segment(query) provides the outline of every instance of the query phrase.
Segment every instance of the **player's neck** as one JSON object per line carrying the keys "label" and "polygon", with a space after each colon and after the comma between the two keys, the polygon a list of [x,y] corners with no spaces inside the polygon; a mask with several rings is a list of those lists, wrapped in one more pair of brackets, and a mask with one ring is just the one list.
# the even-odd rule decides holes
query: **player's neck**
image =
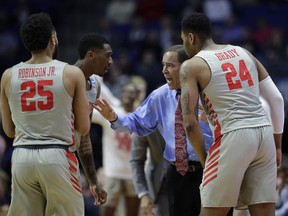
{"label": "player's neck", "polygon": [[202,50],[217,50],[225,48],[227,45],[228,44],[223,45],[225,44],[217,44],[211,39],[207,39],[209,40],[206,40],[202,46]]}
{"label": "player's neck", "polygon": [[43,51],[39,52],[32,52],[32,56],[31,57],[26,63],[31,64],[41,64],[49,62],[53,60],[52,57],[53,56],[48,55],[47,52]]}
{"label": "player's neck", "polygon": [[80,68],[82,71],[86,79],[87,80],[90,76],[90,74],[86,73],[89,71],[88,66],[89,65],[85,64],[84,60],[80,60],[80,58],[74,65]]}

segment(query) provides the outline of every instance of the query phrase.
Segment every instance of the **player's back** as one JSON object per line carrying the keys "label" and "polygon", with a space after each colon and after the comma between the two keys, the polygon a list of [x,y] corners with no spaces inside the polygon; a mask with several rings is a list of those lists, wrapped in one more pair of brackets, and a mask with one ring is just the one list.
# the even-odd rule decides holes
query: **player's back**
{"label": "player's back", "polygon": [[241,128],[255,127],[269,125],[269,123],[266,117],[259,99],[259,82],[257,69],[254,62],[243,48],[229,45],[223,49],[212,51],[201,51],[196,55],[204,59],[209,66],[211,71],[211,79],[205,89],[201,93],[203,104],[209,117],[209,121],[214,128],[214,133],[216,137],[224,133]]}
{"label": "player's back", "polygon": [[63,82],[63,74],[66,63],[54,60],[50,62],[42,64],[31,64],[21,63],[16,65],[12,68],[11,87],[9,98],[13,121],[16,127],[16,133],[14,143],[14,145],[35,145],[39,144],[44,145],[53,144],[70,145],[73,143],[74,117],[72,110],[72,102],[73,98],[66,92]]}

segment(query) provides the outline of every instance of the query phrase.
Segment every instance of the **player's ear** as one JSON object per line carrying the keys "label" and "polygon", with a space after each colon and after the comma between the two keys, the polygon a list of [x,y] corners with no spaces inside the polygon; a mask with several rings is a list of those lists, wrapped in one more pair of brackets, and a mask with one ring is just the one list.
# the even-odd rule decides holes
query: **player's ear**
{"label": "player's ear", "polygon": [[54,46],[58,45],[58,40],[57,36],[56,31],[53,31],[51,37],[51,41]]}
{"label": "player's ear", "polygon": [[188,37],[192,45],[193,44],[195,43],[195,34],[191,33],[188,33]]}
{"label": "player's ear", "polygon": [[92,59],[94,58],[94,55],[93,51],[89,50],[86,55],[87,56]]}

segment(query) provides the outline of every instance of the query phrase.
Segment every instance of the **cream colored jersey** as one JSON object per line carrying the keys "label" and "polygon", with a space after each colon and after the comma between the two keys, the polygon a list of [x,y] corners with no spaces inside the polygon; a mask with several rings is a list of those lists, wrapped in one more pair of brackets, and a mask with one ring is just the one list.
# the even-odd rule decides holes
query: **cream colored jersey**
{"label": "cream colored jersey", "polygon": [[[90,105],[91,113],[93,110],[93,108],[92,103],[93,105],[96,101],[97,97],[98,94],[99,96],[100,92],[99,93],[96,86],[97,86],[98,79],[97,81],[96,75],[93,75],[89,77],[90,85],[91,88],[90,89],[86,91],[86,94]],[[99,82],[98,84],[100,85]]]}
{"label": "cream colored jersey", "polygon": [[210,67],[211,75],[211,79],[205,89],[201,93],[201,97],[203,105],[208,117],[215,139],[221,135],[236,129],[256,127],[270,125],[264,112],[259,97],[259,83],[257,69],[255,63],[246,52],[245,50],[237,46],[229,45],[223,49],[212,51],[200,51],[196,56],[203,58]]}
{"label": "cream colored jersey", "polygon": [[9,98],[9,103],[11,108],[13,121],[16,127],[16,134],[14,142],[14,146],[21,145],[51,145],[49,144],[72,145],[75,143],[74,134],[74,115],[72,111],[72,102],[73,98],[66,92],[63,82],[63,73],[66,63],[56,60],[50,61],[52,62],[41,64],[27,64],[22,62],[14,66],[12,69],[11,88]]}

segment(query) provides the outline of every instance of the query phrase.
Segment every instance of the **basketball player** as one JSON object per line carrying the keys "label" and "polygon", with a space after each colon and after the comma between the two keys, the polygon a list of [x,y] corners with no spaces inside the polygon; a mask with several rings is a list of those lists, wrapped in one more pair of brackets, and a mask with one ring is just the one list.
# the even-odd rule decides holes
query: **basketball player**
{"label": "basketball player", "polygon": [[[277,163],[279,166],[281,159],[281,140],[284,122],[284,104],[282,96],[262,64],[246,50],[238,46],[215,44],[211,37],[211,24],[209,19],[206,15],[199,13],[194,13],[182,20],[181,35],[186,52],[191,58],[182,64],[180,73],[183,119],[187,135],[204,168],[202,183],[200,187],[202,204],[203,208],[201,215],[217,216],[226,215],[231,207],[240,208],[247,205],[252,216],[271,216],[275,214]],[[199,93],[214,136],[214,143],[210,148],[206,158],[203,136],[194,111],[197,107]],[[273,131],[259,99],[259,94],[267,101],[270,107]]]}
{"label": "basketball player", "polygon": [[[80,40],[78,46],[78,52],[79,58],[75,64],[77,66],[83,71],[86,81],[86,93],[89,101],[90,107],[90,120],[91,122],[93,108],[92,105],[100,95],[101,87],[99,82],[96,77],[96,75],[102,77],[108,72],[109,68],[113,61],[112,58],[112,50],[110,45],[108,41],[102,36],[98,34],[94,33],[88,33],[83,36]],[[82,136],[79,145],[77,152],[87,179],[90,186],[90,190],[95,199],[94,203],[96,206],[104,204],[106,202],[107,194],[102,188],[101,184],[99,184],[96,173],[96,170],[93,155],[93,150],[91,141],[90,136],[90,132],[84,136]]]}
{"label": "basketball player", "polygon": [[31,57],[28,61],[20,63],[5,71],[1,80],[1,109],[3,129],[9,137],[14,137],[13,145],[15,148],[12,155],[12,197],[8,216],[23,215],[84,215],[84,205],[81,191],[79,165],[74,152],[76,150],[74,133],[76,129],[80,135],[86,135],[89,131],[90,126],[89,119],[89,106],[85,91],[85,79],[83,73],[78,67],[53,59],[58,43],[56,31],[49,15],[44,13],[38,13],[30,16],[21,26],[20,34],[25,47],[31,53]]}

